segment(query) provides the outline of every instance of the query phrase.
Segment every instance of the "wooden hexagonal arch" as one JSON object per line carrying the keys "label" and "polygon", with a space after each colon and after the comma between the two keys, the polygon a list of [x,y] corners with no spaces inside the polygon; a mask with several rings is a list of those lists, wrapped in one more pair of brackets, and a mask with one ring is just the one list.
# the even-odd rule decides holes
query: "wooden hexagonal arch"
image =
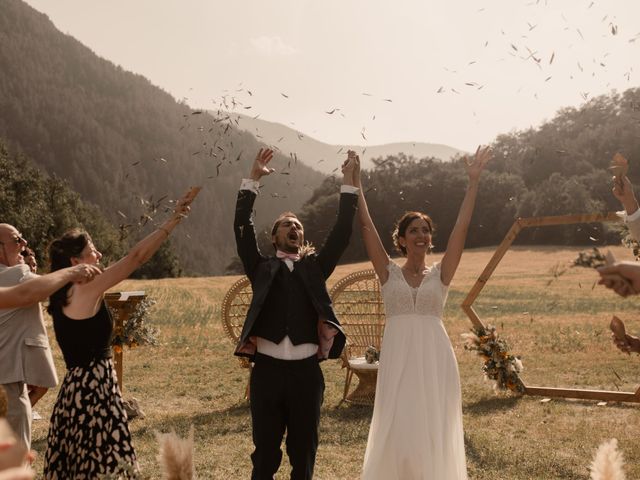
{"label": "wooden hexagonal arch", "polygon": [[[585,214],[558,216],[521,218],[517,219],[512,226],[477,280],[467,295],[461,306],[475,327],[486,327],[473,308],[473,304],[491,276],[521,230],[532,227],[563,225],[600,222],[616,222],[620,220],[616,213],[611,212],[606,214]],[[640,387],[634,392],[624,392],[597,390],[573,389],[535,386],[525,385],[525,394],[551,397],[572,398],[611,401],[640,402]]]}

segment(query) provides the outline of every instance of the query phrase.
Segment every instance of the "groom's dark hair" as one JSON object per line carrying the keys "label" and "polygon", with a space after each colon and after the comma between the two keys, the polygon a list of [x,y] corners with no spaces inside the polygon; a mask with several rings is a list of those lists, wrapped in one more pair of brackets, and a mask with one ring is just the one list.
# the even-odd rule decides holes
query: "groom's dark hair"
{"label": "groom's dark hair", "polygon": [[275,235],[279,226],[285,218],[294,218],[299,220],[297,216],[297,215],[292,212],[288,211],[285,211],[280,214],[276,219],[272,227],[271,234],[272,236]]}
{"label": "groom's dark hair", "polygon": [[[294,218],[300,220],[295,213],[289,211],[281,213],[276,219],[272,227],[271,234],[271,238],[275,235],[279,226],[285,218]],[[299,253],[301,257],[311,254],[315,253],[315,247],[310,243],[305,241],[305,242],[300,248]],[[277,247],[275,243],[271,243],[276,251]]]}

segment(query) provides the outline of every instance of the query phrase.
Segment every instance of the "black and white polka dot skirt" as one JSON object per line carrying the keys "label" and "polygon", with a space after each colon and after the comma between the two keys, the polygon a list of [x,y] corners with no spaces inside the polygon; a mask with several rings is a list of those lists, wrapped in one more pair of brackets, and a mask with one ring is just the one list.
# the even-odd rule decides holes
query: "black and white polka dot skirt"
{"label": "black and white polka dot skirt", "polygon": [[44,461],[44,479],[49,480],[87,480],[94,479],[106,474],[119,474],[121,478],[128,478],[131,472],[137,472],[137,463],[121,395],[117,384],[112,359],[93,360],[88,367],[75,367],[68,370],[60,389],[52,415],[47,440],[47,449]]}

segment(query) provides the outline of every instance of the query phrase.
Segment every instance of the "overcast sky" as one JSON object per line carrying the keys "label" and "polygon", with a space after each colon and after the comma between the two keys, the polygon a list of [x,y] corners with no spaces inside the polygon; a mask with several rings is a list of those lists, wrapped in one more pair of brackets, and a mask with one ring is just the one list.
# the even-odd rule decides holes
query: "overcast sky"
{"label": "overcast sky", "polygon": [[327,143],[371,145],[402,141],[441,143],[468,150],[494,139],[497,134],[538,125],[564,106],[580,106],[587,98],[640,85],[640,2],[636,0],[450,0],[446,1],[408,0],[226,0],[26,0],[31,5],[48,16],[60,30],[77,38],[99,55],[144,77],[195,108],[214,108],[224,93],[237,98],[240,112],[283,123]]}

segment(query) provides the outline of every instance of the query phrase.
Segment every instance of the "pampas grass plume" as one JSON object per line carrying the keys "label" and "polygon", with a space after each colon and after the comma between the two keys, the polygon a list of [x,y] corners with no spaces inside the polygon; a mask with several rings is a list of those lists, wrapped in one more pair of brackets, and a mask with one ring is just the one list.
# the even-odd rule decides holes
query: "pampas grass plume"
{"label": "pampas grass plume", "polygon": [[624,462],[622,453],[618,451],[616,438],[603,442],[599,447],[596,453],[590,469],[591,473],[591,480],[625,480],[626,476],[623,470]]}
{"label": "pampas grass plume", "polygon": [[194,429],[193,424],[186,439],[181,438],[173,431],[164,434],[156,433],[159,444],[159,449],[158,460],[162,467],[163,474],[162,478],[165,480],[194,480],[193,463]]}

